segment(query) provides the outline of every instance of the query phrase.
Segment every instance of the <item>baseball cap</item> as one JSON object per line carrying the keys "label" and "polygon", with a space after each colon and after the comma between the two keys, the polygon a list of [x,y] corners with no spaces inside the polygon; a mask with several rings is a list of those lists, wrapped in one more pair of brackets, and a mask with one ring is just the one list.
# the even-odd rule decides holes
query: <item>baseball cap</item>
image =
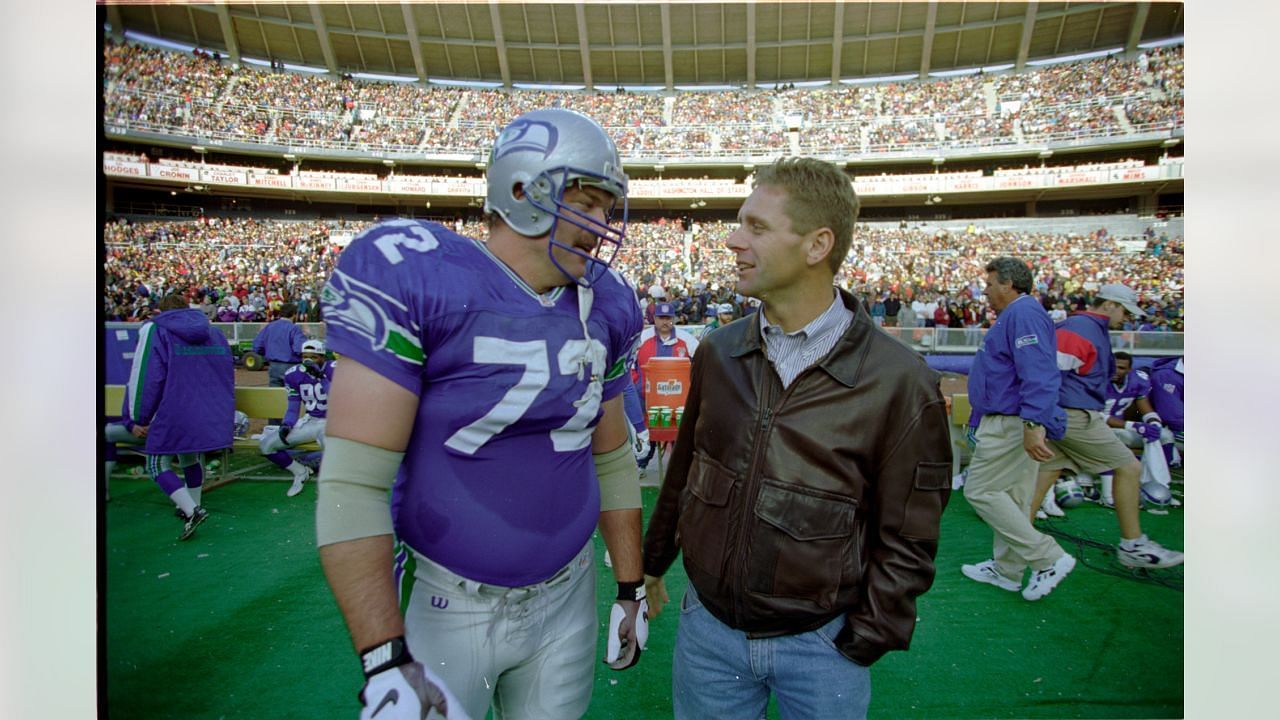
{"label": "baseball cap", "polygon": [[717,311],[718,313],[731,314],[735,312],[733,305],[728,303],[723,303],[718,306]]}
{"label": "baseball cap", "polygon": [[1119,284],[1109,284],[1101,286],[1097,294],[1097,298],[1113,301],[1123,306],[1133,317],[1145,317],[1146,313],[1138,306],[1136,293],[1125,285]]}
{"label": "baseball cap", "polygon": [[675,315],[673,304],[668,302],[661,302],[656,304],[654,313],[655,317],[674,317]]}
{"label": "baseball cap", "polygon": [[656,299],[660,299],[665,298],[666,294],[662,286],[656,284],[650,287],[649,292],[650,296]]}

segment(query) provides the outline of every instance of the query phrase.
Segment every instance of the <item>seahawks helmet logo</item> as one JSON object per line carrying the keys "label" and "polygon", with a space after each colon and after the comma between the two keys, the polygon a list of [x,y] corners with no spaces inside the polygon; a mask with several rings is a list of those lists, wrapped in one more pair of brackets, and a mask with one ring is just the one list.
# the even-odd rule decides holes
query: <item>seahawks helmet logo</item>
{"label": "seahawks helmet logo", "polygon": [[490,164],[510,154],[518,152],[539,152],[545,160],[557,147],[558,133],[557,128],[550,123],[536,120],[517,119],[503,130],[493,148]]}

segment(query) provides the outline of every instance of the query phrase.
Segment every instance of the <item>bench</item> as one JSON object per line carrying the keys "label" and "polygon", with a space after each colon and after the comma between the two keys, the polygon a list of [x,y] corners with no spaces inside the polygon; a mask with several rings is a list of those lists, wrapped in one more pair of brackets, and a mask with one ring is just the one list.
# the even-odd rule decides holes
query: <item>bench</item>
{"label": "bench", "polygon": [[[269,420],[283,418],[287,411],[288,401],[287,389],[280,387],[260,387],[236,386],[235,391],[235,409],[246,414],[250,419]],[[211,489],[260,469],[269,468],[274,472],[269,476],[260,476],[264,479],[289,479],[288,475],[264,458],[260,463],[233,473],[229,471],[229,454],[238,450],[249,450],[255,457],[259,457],[259,441],[250,437],[236,436],[231,447],[219,452],[219,471],[216,477],[206,481],[205,488]],[[109,384],[104,386],[105,407],[108,417],[118,417],[118,408],[122,407],[126,386]],[[309,442],[289,449],[307,451],[320,450],[320,444]]]}

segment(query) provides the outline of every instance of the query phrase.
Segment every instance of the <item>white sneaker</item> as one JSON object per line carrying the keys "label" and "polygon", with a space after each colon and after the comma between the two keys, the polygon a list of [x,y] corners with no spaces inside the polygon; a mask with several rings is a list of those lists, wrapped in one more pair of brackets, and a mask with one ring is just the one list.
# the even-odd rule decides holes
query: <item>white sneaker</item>
{"label": "white sneaker", "polygon": [[1130,549],[1125,549],[1122,545],[1117,547],[1117,557],[1122,565],[1132,568],[1166,568],[1183,564],[1183,553],[1166,549],[1154,541],[1147,540],[1136,544]]}
{"label": "white sneaker", "polygon": [[1040,512],[1044,512],[1047,516],[1058,517],[1065,517],[1065,513],[1058,505],[1054,496],[1054,491],[1051,487],[1046,493],[1042,502]]}
{"label": "white sneaker", "polygon": [[981,563],[962,565],[961,571],[966,577],[979,582],[990,584],[1007,591],[1016,592],[1021,588],[1019,583],[1000,574],[997,569],[994,559],[990,559]]}
{"label": "white sneaker", "polygon": [[1046,570],[1033,571],[1026,587],[1022,592],[1024,599],[1031,601],[1038,600],[1051,592],[1076,565],[1076,560],[1071,554],[1065,554]]}
{"label": "white sneaker", "polygon": [[299,494],[303,489],[304,482],[309,478],[313,471],[303,465],[301,471],[292,473],[294,478],[292,485],[286,493],[288,497],[293,497]]}

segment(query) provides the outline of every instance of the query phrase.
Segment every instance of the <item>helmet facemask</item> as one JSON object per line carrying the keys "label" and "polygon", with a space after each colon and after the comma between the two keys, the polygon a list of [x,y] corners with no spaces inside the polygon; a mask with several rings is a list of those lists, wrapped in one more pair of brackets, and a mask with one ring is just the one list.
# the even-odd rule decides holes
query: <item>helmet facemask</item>
{"label": "helmet facemask", "polygon": [[[616,181],[577,168],[560,167],[544,171],[524,190],[529,204],[553,218],[549,231],[548,257],[559,270],[581,287],[588,287],[606,271],[617,254],[624,240],[628,209],[625,186],[618,187]],[[608,192],[614,201],[606,210],[603,222],[565,202],[564,197],[567,191],[575,185],[579,187],[594,187]],[[557,239],[556,232],[562,220],[595,236],[597,240],[594,251],[589,253]],[[588,262],[582,277],[576,277],[560,264],[553,251],[558,247],[563,251],[581,257]],[[618,224],[613,223],[621,198],[621,213]]]}

